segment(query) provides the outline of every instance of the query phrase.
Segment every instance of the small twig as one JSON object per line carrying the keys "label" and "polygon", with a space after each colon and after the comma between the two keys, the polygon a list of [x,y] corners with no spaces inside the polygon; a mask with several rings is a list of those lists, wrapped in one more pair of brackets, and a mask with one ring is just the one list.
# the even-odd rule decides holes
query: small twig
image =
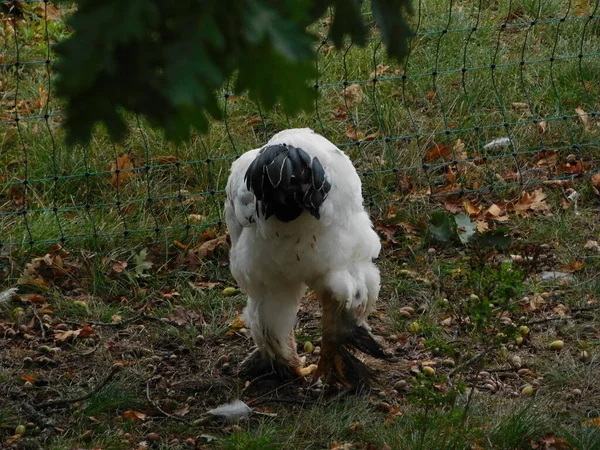
{"label": "small twig", "polygon": [[74,356],[80,357],[84,356],[88,356],[92,354],[98,350],[102,345],[102,343],[97,343],[99,344],[95,345],[92,349],[82,353],[74,353]]}
{"label": "small twig", "polygon": [[460,371],[461,371],[466,367],[474,363],[480,359],[487,354],[487,353],[495,348],[495,346],[490,346],[485,349],[468,360],[463,363],[460,364],[455,368],[448,374],[448,379],[449,379],[455,374]]}
{"label": "small twig", "polygon": [[486,371],[490,373],[499,373],[510,372],[515,371],[515,369],[511,367],[506,367],[508,368],[491,368],[487,369],[485,368],[482,370]]}
{"label": "small twig", "polygon": [[46,333],[45,329],[44,324],[37,311],[34,306],[32,309],[34,317],[36,318],[39,323],[41,331],[42,336],[42,340],[46,338]]}
{"label": "small twig", "polygon": [[180,417],[175,416],[165,411],[151,398],[150,391],[150,383],[151,379],[148,379],[146,383],[146,395],[147,399],[153,407],[157,409],[160,413],[169,418],[175,419],[175,420],[188,423],[188,421]]}
{"label": "small twig", "polygon": [[553,321],[564,321],[568,320],[587,319],[591,318],[582,314],[577,313],[571,316],[556,316],[538,319],[523,323],[526,325],[534,325],[548,322]]}
{"label": "small twig", "polygon": [[114,364],[106,377],[93,389],[87,393],[83,395],[77,397],[54,400],[44,403],[37,405],[37,408],[46,408],[51,407],[64,406],[68,405],[85,400],[91,397],[98,392],[109,383],[116,373],[124,367],[120,364]]}

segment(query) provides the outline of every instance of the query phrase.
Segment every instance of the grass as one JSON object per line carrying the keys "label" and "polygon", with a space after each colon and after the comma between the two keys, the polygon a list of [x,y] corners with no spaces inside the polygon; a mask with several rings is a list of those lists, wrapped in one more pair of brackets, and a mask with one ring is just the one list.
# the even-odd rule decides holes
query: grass
{"label": "grass", "polygon": [[[129,137],[114,147],[100,128],[88,148],[67,149],[62,142],[60,101],[40,102],[48,91],[48,73],[43,63],[14,65],[18,43],[20,63],[46,60],[47,44],[69,33],[61,20],[48,20],[48,35],[37,3],[27,4],[15,35],[5,20],[1,22],[0,73],[2,112],[0,123],[0,279],[5,286],[20,285],[20,297],[0,304],[0,418],[0,438],[5,446],[19,423],[28,424],[23,440],[38,441],[50,427],[49,448],[138,448],[143,440],[150,448],[287,449],[530,448],[554,437],[578,449],[600,449],[599,427],[588,421],[600,416],[598,311],[600,254],[585,244],[600,238],[597,216],[598,199],[586,176],[561,184],[548,183],[579,162],[590,172],[598,170],[598,124],[575,117],[575,108],[598,111],[598,17],[588,20],[594,2],[524,1],[492,2],[478,9],[479,2],[418,2],[419,23],[409,61],[401,68],[390,64],[375,34],[364,49],[347,45],[340,53],[322,44],[317,57],[319,79],[314,111],[288,118],[279,110],[266,113],[245,96],[222,98],[228,120],[212,124],[210,132],[174,148],[160,134],[132,117]],[[201,258],[202,246],[222,235],[223,191],[231,161],[237,154],[262,145],[275,131],[294,126],[310,126],[348,151],[362,176],[365,200],[383,240],[381,300],[369,323],[394,357],[390,362],[368,361],[379,377],[371,392],[341,398],[310,383],[284,383],[268,379],[249,384],[234,374],[252,345],[248,332],[236,319],[245,301],[244,295],[224,296],[222,289],[234,285],[227,266],[227,250],[220,245]],[[507,209],[508,222],[477,216],[493,229],[505,225],[514,242],[505,250],[437,242],[426,229],[433,209],[464,209],[466,199],[485,210],[493,203]],[[239,397],[260,413],[237,425],[203,421],[206,410]],[[316,301],[305,297],[295,332],[301,348],[305,340],[319,346],[320,326]],[[88,399],[35,414],[23,407],[93,391],[116,362],[125,366],[117,376]],[[530,192],[540,182],[548,209],[518,213],[505,205],[518,203],[523,188]],[[61,269],[39,260],[62,236],[68,253],[54,249],[50,257],[61,256]],[[512,137],[512,148],[483,149],[486,143],[503,136]],[[570,281],[539,278],[543,270],[569,273]],[[568,187],[579,191],[579,215],[566,200]],[[360,98],[344,97],[344,81],[360,86]],[[92,331],[60,341],[55,333],[83,330],[87,322]],[[484,164],[454,165],[453,160],[475,159],[488,156]],[[557,353],[547,347],[552,340],[563,339],[566,348]],[[465,195],[429,196],[463,189],[477,191]],[[15,125],[12,107],[18,92],[17,111],[22,120]],[[532,398],[520,395],[527,383],[535,387]],[[327,32],[325,20],[313,28],[320,37]],[[116,167],[123,169],[123,180],[111,183]],[[434,377],[425,376],[423,366],[435,367]],[[319,356],[300,351],[310,364]],[[131,410],[147,415],[144,419],[131,418]],[[29,213],[17,216],[26,199]],[[528,122],[545,118],[545,128]],[[540,156],[540,148],[558,150]],[[519,326],[527,324],[531,332],[523,334]],[[400,308],[413,307],[409,318]],[[539,161],[549,158],[550,171]]]}

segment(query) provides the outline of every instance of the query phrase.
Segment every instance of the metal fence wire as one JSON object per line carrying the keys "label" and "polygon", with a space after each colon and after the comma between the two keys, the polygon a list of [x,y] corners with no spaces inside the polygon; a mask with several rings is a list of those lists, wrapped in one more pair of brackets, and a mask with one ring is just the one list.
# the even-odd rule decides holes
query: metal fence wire
{"label": "metal fence wire", "polygon": [[506,188],[524,189],[551,180],[588,176],[598,172],[599,124],[598,120],[600,1],[578,0],[416,1],[410,55],[401,67],[389,61],[375,27],[365,49],[349,44],[337,52],[327,40],[328,16],[313,27],[322,40],[316,46],[317,77],[314,81],[314,111],[289,118],[280,109],[267,113],[247,96],[233,96],[226,85],[220,96],[226,120],[213,123],[207,135],[196,135],[186,144],[174,147],[137,117],[131,117],[131,132],[124,143],[115,144],[99,129],[88,148],[66,148],[63,143],[61,103],[53,95],[53,43],[67,34],[61,11],[50,2],[23,0],[10,3],[19,7],[1,14],[0,91],[0,259],[46,251],[57,242],[70,249],[125,250],[157,239],[182,242],[222,223],[221,211],[230,163],[242,152],[263,145],[272,134],[288,127],[311,127],[348,152],[362,176],[365,200],[374,215],[385,213],[390,204],[409,197],[425,199],[453,195],[488,197],[506,192]]}

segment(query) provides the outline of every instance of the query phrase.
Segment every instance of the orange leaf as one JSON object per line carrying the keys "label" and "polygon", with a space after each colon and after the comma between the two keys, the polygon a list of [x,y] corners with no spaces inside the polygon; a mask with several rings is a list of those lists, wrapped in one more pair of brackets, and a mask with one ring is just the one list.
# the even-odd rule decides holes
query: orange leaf
{"label": "orange leaf", "polygon": [[235,333],[242,328],[246,327],[246,325],[240,315],[237,315],[231,323],[229,331],[228,330],[226,334],[233,334]]}
{"label": "orange leaf", "polygon": [[435,144],[434,150],[429,151],[426,157],[426,162],[431,162],[440,159],[444,160],[445,159],[452,154],[452,146],[446,145]]}
{"label": "orange leaf", "polygon": [[122,416],[123,418],[128,419],[133,421],[144,420],[147,416],[146,414],[139,411],[132,410],[128,410],[124,412],[123,411]]}
{"label": "orange leaf", "polygon": [[118,188],[122,187],[123,183],[128,179],[134,177],[134,172],[132,171],[133,165],[131,160],[129,154],[126,154],[121,156],[117,157],[116,162],[111,163],[110,167],[110,171],[113,173],[110,182],[113,187]]}
{"label": "orange leaf", "polygon": [[33,383],[35,382],[36,378],[33,376],[25,374],[21,376],[21,379],[28,382]]}
{"label": "orange leaf", "polygon": [[85,337],[90,336],[95,334],[95,330],[86,324],[81,328],[79,335],[83,337]]}
{"label": "orange leaf", "polygon": [[351,125],[347,127],[346,132],[346,136],[350,139],[354,141],[361,141],[365,139],[365,133],[362,131],[358,130],[352,125]]}
{"label": "orange leaf", "polygon": [[569,268],[573,271],[577,271],[581,270],[584,266],[584,262],[583,261],[579,261],[573,260],[570,265]]}
{"label": "orange leaf", "polygon": [[478,216],[481,212],[482,208],[481,206],[477,206],[470,200],[466,200],[463,202],[463,206],[466,212],[471,216]]}
{"label": "orange leaf", "polygon": [[594,427],[600,427],[600,417],[595,417],[591,419],[584,422],[584,425]]}

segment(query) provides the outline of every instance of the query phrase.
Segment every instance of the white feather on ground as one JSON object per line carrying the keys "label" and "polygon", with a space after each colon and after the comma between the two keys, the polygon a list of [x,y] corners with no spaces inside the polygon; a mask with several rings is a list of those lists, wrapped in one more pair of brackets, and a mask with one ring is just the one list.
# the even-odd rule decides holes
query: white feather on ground
{"label": "white feather on ground", "polygon": [[242,401],[237,399],[229,403],[222,405],[216,408],[212,409],[207,412],[210,415],[219,417],[223,418],[229,422],[236,422],[246,418],[252,413],[252,409],[248,405]]}

